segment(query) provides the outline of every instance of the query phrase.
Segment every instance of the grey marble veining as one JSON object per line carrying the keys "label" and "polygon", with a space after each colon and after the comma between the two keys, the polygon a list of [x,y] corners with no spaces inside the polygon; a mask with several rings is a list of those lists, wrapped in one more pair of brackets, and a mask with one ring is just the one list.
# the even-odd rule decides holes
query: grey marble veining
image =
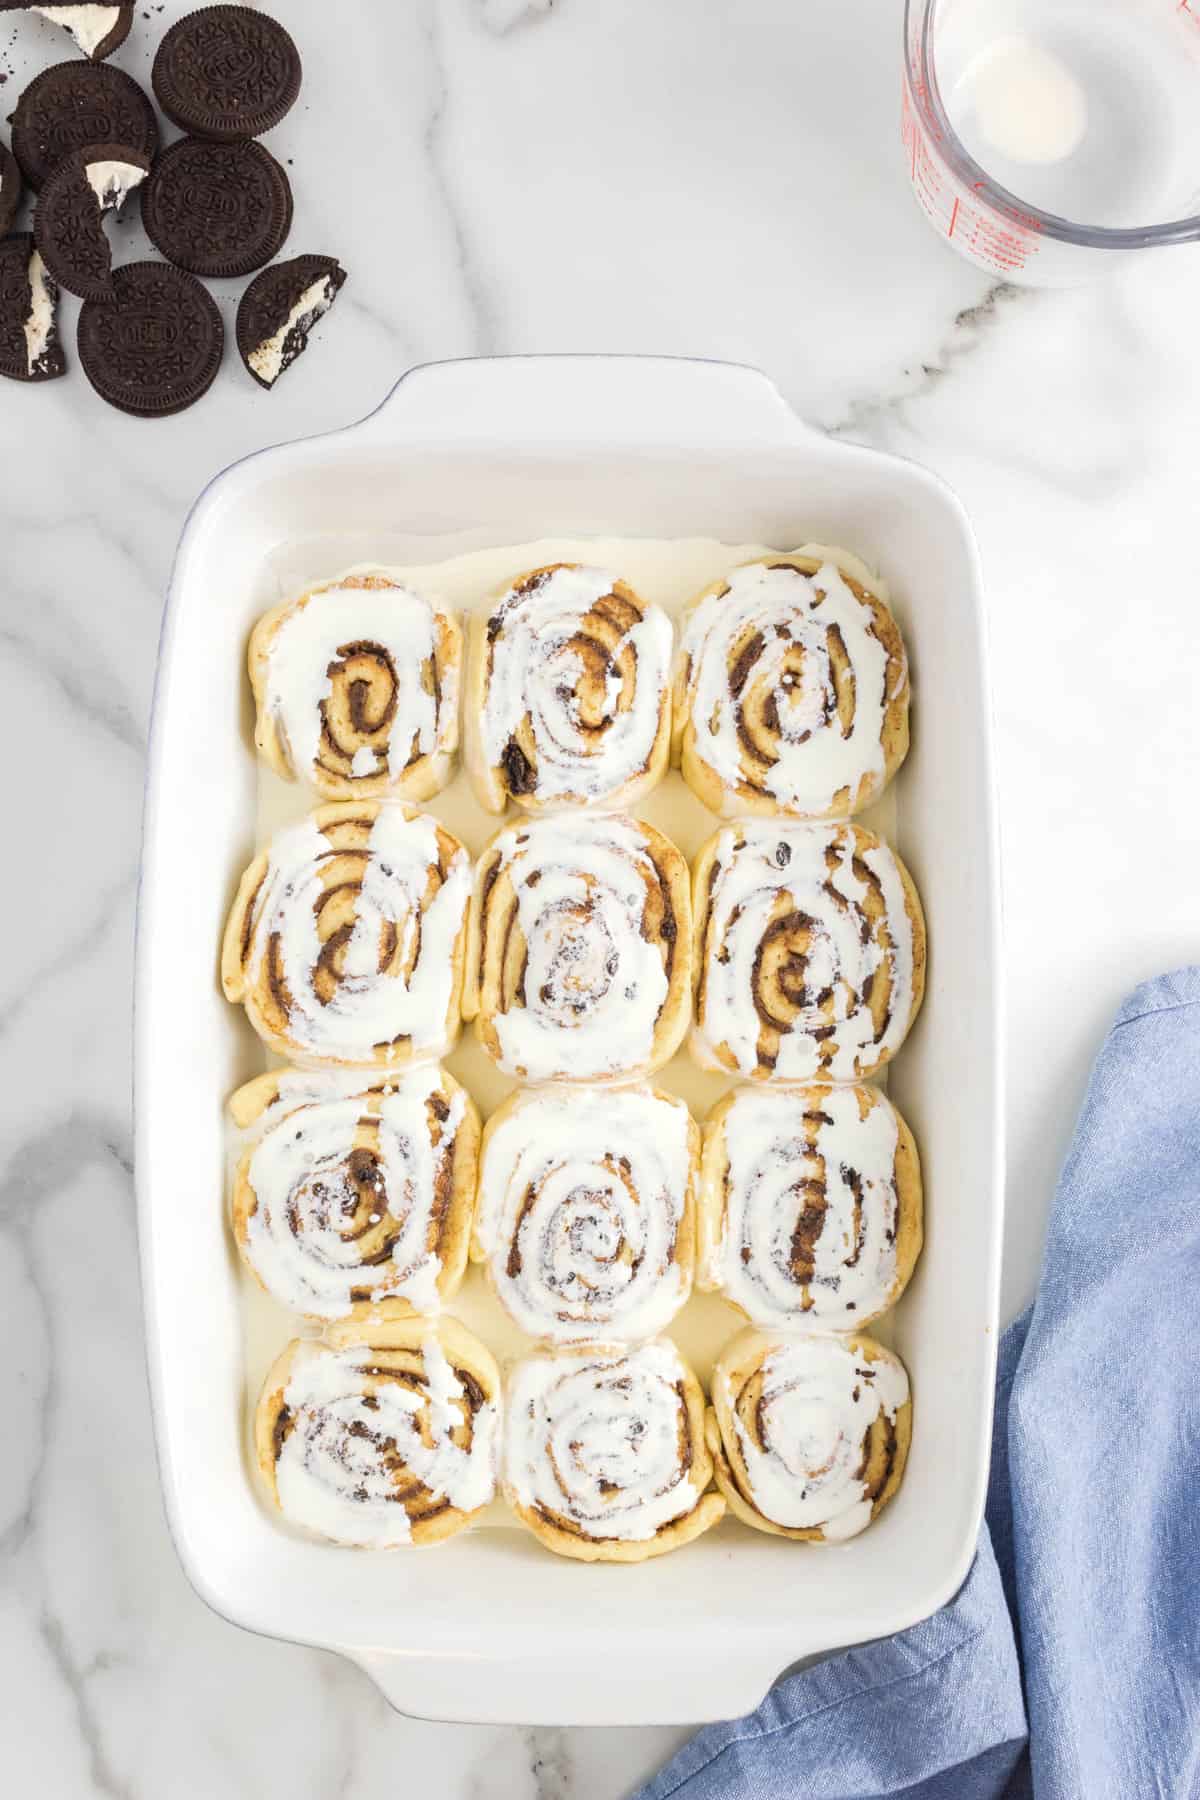
{"label": "grey marble veining", "polygon": [[[129,1001],[141,786],[160,609],[175,541],[190,501],[220,467],[263,445],[339,425],[369,411],[408,364],[433,357],[527,350],[642,350],[730,357],[764,366],[799,412],[831,431],[922,460],[957,488],[977,525],[989,588],[1004,839],[1010,1049],[1007,1313],[1030,1292],[1050,1188],[1093,1048],[1117,997],[1138,977],[1197,954],[1200,549],[1194,532],[1200,261],[1194,249],[1162,252],[1087,290],[1036,294],[996,286],[934,242],[908,196],[898,145],[898,0],[706,0],[414,0],[401,6],[294,0],[285,13],[309,61],[302,103],[270,140],[297,185],[291,249],[338,253],[352,278],[309,357],[265,396],[231,355],[205,404],[154,426],[106,410],[82,380],[0,391],[0,644],[10,816],[0,1014],[6,1104],[0,1110],[0,1328],[12,1415],[0,1469],[0,1744],[5,1790],[54,1796],[375,1800],[404,1786],[449,1800],[616,1800],[684,1734],[441,1727],[396,1716],[362,1674],[333,1656],[249,1638],[210,1614],[185,1583],[163,1524],[146,1399],[131,1187]],[[20,18],[0,38],[3,112],[29,77],[71,48],[55,27]],[[159,31],[182,7],[139,16],[118,63],[144,79]],[[145,249],[134,218],[117,227],[122,258]],[[238,284],[216,284],[230,330]],[[76,307],[63,303],[69,352]]]}

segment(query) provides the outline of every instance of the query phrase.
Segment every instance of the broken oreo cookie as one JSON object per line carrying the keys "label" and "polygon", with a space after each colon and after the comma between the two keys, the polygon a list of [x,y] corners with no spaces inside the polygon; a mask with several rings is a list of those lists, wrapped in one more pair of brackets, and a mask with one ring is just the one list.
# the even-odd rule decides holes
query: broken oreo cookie
{"label": "broken oreo cookie", "polygon": [[23,190],[23,184],[19,167],[15,158],[5,145],[0,142],[0,237],[4,236],[11,226],[19,207]]}
{"label": "broken oreo cookie", "polygon": [[102,223],[105,212],[119,210],[127,194],[143,182],[150,169],[149,158],[132,146],[106,143],[71,153],[56,166],[43,185],[34,220],[34,238],[50,273],[61,287],[86,300],[106,301],[115,298],[110,247]]}
{"label": "broken oreo cookie", "polygon": [[23,8],[59,25],[70,33],[81,52],[93,62],[100,62],[122,45],[129,36],[135,10],[132,4],[96,4],[77,1],[73,4],[23,4]]}
{"label": "broken oreo cookie", "polygon": [[251,376],[268,390],[307,346],[309,332],[332,305],[346,279],[346,272],[332,256],[303,255],[265,270],[249,285],[238,308],[236,331],[238,350]]}
{"label": "broken oreo cookie", "polygon": [[56,321],[57,287],[45,267],[31,233],[19,233],[0,239],[0,375],[14,379],[33,382],[53,379],[65,373],[66,361],[58,339]]}
{"label": "broken oreo cookie", "polygon": [[172,263],[193,273],[210,277],[237,277],[261,268],[279,253],[292,223],[292,192],[283,168],[260,143],[249,141],[222,143],[191,137],[172,145],[161,155],[142,195],[142,219],[151,241]]}
{"label": "broken oreo cookie", "polygon": [[12,120],[12,148],[28,184],[38,190],[57,163],[72,152],[99,142],[128,144],[152,160],[158,146],[158,127],[152,103],[126,73],[107,64],[72,62],[55,65],[38,76],[22,93]]}
{"label": "broken oreo cookie", "polygon": [[161,417],[182,411],[204,395],[217,375],[223,348],[223,326],[216,303],[196,279],[164,262],[146,261],[123,265],[112,272],[117,297],[113,303],[85,302],[79,318],[78,345],[81,364],[96,391],[112,406],[139,417]]}
{"label": "broken oreo cookie", "polygon": [[173,122],[194,135],[225,141],[256,137],[276,126],[292,107],[300,90],[302,71],[300,55],[289,33],[275,19],[241,5],[212,5],[190,13],[170,28],[161,42],[152,70],[153,88],[162,109]]}

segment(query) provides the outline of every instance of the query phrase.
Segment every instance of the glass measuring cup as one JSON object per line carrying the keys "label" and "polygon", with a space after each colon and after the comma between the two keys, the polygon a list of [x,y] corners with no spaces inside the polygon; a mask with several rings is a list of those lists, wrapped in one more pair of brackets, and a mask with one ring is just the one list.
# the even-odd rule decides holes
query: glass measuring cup
{"label": "glass measuring cup", "polygon": [[1000,278],[1029,285],[1060,285],[1086,280],[1136,251],[1200,238],[1200,0],[906,0],[901,132],[914,194],[933,227],[964,257]]}

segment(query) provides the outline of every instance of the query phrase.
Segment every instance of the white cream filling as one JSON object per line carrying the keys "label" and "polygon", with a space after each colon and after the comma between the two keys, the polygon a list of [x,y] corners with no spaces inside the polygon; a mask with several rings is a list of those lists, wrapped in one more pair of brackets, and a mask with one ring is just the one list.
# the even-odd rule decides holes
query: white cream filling
{"label": "white cream filling", "polygon": [[48,348],[53,334],[55,318],[55,303],[54,290],[40,253],[35,249],[30,259],[28,274],[32,298],[31,310],[24,327],[27,347],[28,373],[32,375]]}
{"label": "white cream filling", "polygon": [[91,57],[111,32],[119,20],[121,6],[85,4],[61,6],[35,5],[31,10],[50,21],[63,27],[71,33],[80,49],[86,56]]}
{"label": "white cream filling", "polygon": [[300,295],[284,323],[275,334],[258,345],[249,355],[248,362],[254,373],[270,385],[276,381],[283,369],[286,343],[290,333],[303,324],[307,330],[329,310],[335,296],[332,283],[328,276],[322,276]]}
{"label": "white cream filling", "polygon": [[103,160],[86,164],[86,178],[95,195],[101,211],[115,210],[119,212],[127,195],[144,181],[147,171],[140,166],[117,160]]}

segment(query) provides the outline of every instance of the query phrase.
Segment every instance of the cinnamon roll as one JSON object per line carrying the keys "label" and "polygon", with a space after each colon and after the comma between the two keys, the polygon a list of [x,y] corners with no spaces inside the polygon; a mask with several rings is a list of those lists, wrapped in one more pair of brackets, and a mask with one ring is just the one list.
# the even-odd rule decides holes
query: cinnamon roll
{"label": "cinnamon roll", "polygon": [[232,1117],[254,1139],[238,1161],[232,1197],[232,1224],[238,1250],[259,1285],[290,1310],[316,1318],[338,1318],[385,1300],[399,1313],[433,1314],[457,1289],[464,1274],[474,1199],[480,1129],[478,1112],[462,1087],[439,1068],[431,1066],[375,1078],[342,1071],[272,1071],[241,1087],[229,1101]]}
{"label": "cinnamon roll", "polygon": [[506,1311],[528,1337],[558,1343],[621,1343],[650,1337],[664,1328],[687,1300],[692,1286],[694,1258],[694,1182],[700,1134],[683,1101],[647,1087],[609,1091],[566,1088],[515,1092],[488,1122],[484,1135],[472,1249]]}
{"label": "cinnamon roll", "polygon": [[846,1331],[864,1327],[890,1307],[907,1284],[922,1243],[922,1188],[917,1150],[906,1123],[879,1091],[864,1087],[738,1088],[715,1106],[705,1125],[700,1192],[698,1286],[719,1291],[753,1323],[767,1327]]}
{"label": "cinnamon roll", "polygon": [[807,818],[843,818],[862,809],[879,794],[904,759],[908,748],[909,675],[905,649],[898,626],[864,566],[847,552],[816,547],[790,556],[773,555],[737,568],[698,597],[685,616],[674,689],[674,753],[687,783],[707,806],[723,816],[782,813]]}
{"label": "cinnamon roll", "polygon": [[919,1008],[924,990],[926,952],[923,916],[916,888],[896,854],[875,835],[852,823],[807,825],[751,821],[722,829],[699,853],[694,876],[697,989],[692,1051],[702,1067],[726,1069],[759,1080],[847,1082],[871,1076],[898,1051]]}
{"label": "cinnamon roll", "polygon": [[465,761],[479,800],[491,812],[502,813],[510,797],[531,811],[559,805],[631,806],[661,780],[669,758],[671,624],[662,609],[642,601],[627,584],[605,571],[565,562],[534,570],[509,585],[473,623],[465,728]]}
{"label": "cinnamon roll", "polygon": [[686,1031],[691,970],[691,913],[685,861],[673,844],[653,828],[627,817],[567,814],[520,823],[497,834],[478,862],[462,1005],[487,1053],[507,1072],[530,1082],[557,1080],[615,1080],[648,1073],[671,1057]]}
{"label": "cinnamon roll", "polygon": [[380,797],[425,801],[447,785],[457,745],[462,634],[458,619],[433,600],[380,571],[360,571],[306,592],[260,617],[249,642],[248,665],[257,711],[255,741],[261,755],[285,780],[303,779],[328,799]]}
{"label": "cinnamon roll", "polygon": [[289,1522],[341,1545],[380,1549],[436,1543],[459,1532],[494,1496],[501,1410],[500,1377],[491,1353],[458,1322],[447,1318],[435,1322],[419,1319],[333,1327],[327,1343],[298,1339],[287,1346],[268,1374],[255,1414],[255,1447],[261,1475],[272,1501]]}
{"label": "cinnamon roll", "polygon": [[715,1366],[705,1435],[714,1459],[717,1484],[735,1515],[759,1531],[803,1541],[832,1542],[851,1538],[864,1530],[901,1485],[911,1437],[911,1405],[907,1373],[897,1356],[870,1338],[785,1337],[747,1329],[726,1347]]}
{"label": "cinnamon roll", "polygon": [[507,1399],[503,1483],[505,1496],[523,1523],[553,1552],[584,1561],[632,1562],[663,1554],[701,1535],[724,1515],[725,1501],[707,1490],[713,1467],[705,1445],[703,1393],[694,1375],[668,1340],[657,1341],[626,1351],[563,1352],[520,1362],[511,1376]]}
{"label": "cinnamon roll", "polygon": [[280,833],[244,873],[227,923],[222,956],[222,981],[227,998],[242,1002],[253,1027],[272,1050],[299,1063],[391,1067],[444,1054],[457,1038],[471,868],[464,848],[435,819],[394,802],[364,801],[327,805]]}

